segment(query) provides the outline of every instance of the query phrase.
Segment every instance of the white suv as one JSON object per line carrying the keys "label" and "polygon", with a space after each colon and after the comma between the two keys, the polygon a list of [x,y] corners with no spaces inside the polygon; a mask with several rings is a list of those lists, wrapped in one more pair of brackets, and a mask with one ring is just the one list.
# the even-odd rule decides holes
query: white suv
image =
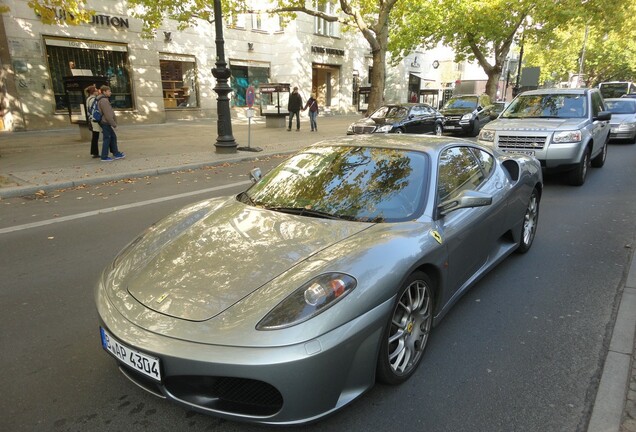
{"label": "white suv", "polygon": [[605,109],[603,98],[597,89],[578,88],[580,89],[547,89],[524,92],[517,96],[495,121],[486,124],[479,135],[478,141],[482,144],[492,146],[503,152],[518,153],[535,156],[546,170],[568,171],[569,184],[580,186],[585,182],[589,166],[602,167],[605,162],[610,131],[609,122],[612,114]]}

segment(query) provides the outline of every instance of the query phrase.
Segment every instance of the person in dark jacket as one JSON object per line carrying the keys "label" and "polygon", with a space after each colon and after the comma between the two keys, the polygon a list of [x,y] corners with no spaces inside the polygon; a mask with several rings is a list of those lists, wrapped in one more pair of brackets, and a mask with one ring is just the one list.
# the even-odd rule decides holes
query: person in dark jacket
{"label": "person in dark jacket", "polygon": [[294,87],[293,91],[290,95],[288,104],[289,118],[289,125],[287,131],[291,131],[293,117],[296,116],[296,131],[300,131],[300,121],[299,114],[301,109],[303,105],[302,98],[298,92],[298,87]]}
{"label": "person in dark jacket", "polygon": [[[103,134],[103,142],[101,156],[101,161],[106,162],[112,161],[115,159],[123,159],[126,155],[119,151],[117,144],[117,137],[115,130],[117,123],[115,113],[110,103],[109,98],[112,95],[110,87],[105,85],[100,88],[102,94],[97,97],[97,105],[102,117],[100,124]],[[113,158],[109,157],[109,151],[113,153]]]}
{"label": "person in dark jacket", "polygon": [[308,111],[310,121],[311,131],[317,131],[317,124],[318,106],[318,102],[315,98],[313,94],[312,94],[305,105],[304,109],[302,110],[309,109],[309,113]]}

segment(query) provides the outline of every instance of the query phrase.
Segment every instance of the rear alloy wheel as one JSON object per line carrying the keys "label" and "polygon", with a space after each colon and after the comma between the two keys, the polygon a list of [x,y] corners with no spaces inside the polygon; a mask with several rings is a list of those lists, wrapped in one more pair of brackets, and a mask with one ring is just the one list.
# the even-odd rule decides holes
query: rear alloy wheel
{"label": "rear alloy wheel", "polygon": [[605,163],[607,155],[609,137],[605,142],[601,151],[598,155],[591,160],[591,166],[597,168],[602,168]]}
{"label": "rear alloy wheel", "polygon": [[524,217],[523,224],[521,230],[520,242],[516,252],[522,254],[527,252],[532,246],[536,231],[539,214],[539,199],[537,190],[533,189]]}
{"label": "rear alloy wheel", "polygon": [[441,124],[437,123],[435,126],[435,129],[434,134],[437,136],[441,136],[443,133],[443,129]]}
{"label": "rear alloy wheel", "polygon": [[383,383],[395,385],[406,381],[414,372],[420,363],[427,343],[432,324],[433,301],[431,283],[427,275],[422,272],[414,272],[406,281],[398,293],[397,299],[386,327],[381,345],[377,367],[377,379]]}
{"label": "rear alloy wheel", "polygon": [[569,172],[569,183],[574,186],[582,186],[585,182],[589,166],[590,166],[590,150],[586,149],[579,164],[576,167],[576,168]]}

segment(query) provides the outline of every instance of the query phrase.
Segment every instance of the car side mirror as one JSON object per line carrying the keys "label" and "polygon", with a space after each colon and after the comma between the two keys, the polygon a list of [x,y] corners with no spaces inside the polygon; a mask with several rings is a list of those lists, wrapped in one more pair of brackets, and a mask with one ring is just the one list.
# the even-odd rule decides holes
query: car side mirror
{"label": "car side mirror", "polygon": [[262,177],[262,173],[260,168],[255,168],[250,171],[249,176],[249,177],[253,184],[254,183],[258,182]]}
{"label": "car side mirror", "polygon": [[489,116],[490,120],[495,120],[498,116],[498,114],[494,112],[491,112]]}
{"label": "car side mirror", "polygon": [[603,121],[608,121],[611,119],[612,113],[609,111],[602,111],[598,113],[598,114],[594,119],[594,120]]}
{"label": "car side mirror", "polygon": [[487,194],[472,190],[467,190],[461,192],[458,196],[445,201],[438,205],[438,213],[441,217],[454,211],[465,208],[481,207],[491,205],[492,203],[492,196]]}

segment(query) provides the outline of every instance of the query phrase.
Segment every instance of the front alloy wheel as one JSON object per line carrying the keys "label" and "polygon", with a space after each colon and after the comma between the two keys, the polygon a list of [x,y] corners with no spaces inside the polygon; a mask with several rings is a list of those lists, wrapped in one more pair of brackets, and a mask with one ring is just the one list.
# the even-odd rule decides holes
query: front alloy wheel
{"label": "front alloy wheel", "polygon": [[421,272],[415,272],[407,280],[400,290],[394,307],[385,331],[378,360],[377,373],[378,380],[387,384],[400,384],[408,379],[414,372],[420,363],[427,343],[432,324],[433,302],[431,284],[427,275]]}
{"label": "front alloy wheel", "polygon": [[518,253],[526,253],[531,247],[535,236],[539,214],[539,201],[537,189],[533,189],[526,211],[521,231],[521,236],[519,245],[516,251]]}
{"label": "front alloy wheel", "polygon": [[443,133],[443,129],[441,124],[437,123],[435,127],[434,135],[435,134],[437,136],[441,136]]}

